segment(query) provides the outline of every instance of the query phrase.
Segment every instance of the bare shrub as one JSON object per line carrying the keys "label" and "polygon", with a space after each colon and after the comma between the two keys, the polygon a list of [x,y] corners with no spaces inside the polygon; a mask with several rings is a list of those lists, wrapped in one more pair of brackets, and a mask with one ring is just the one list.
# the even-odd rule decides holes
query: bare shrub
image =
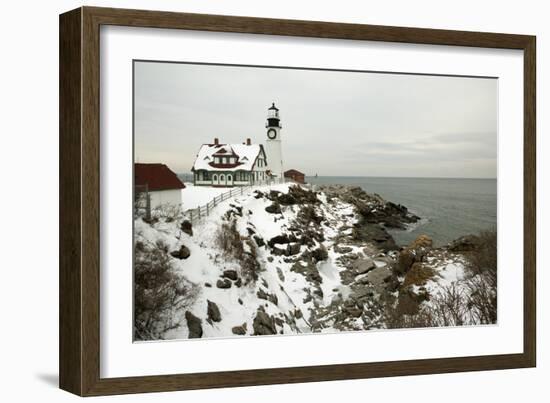
{"label": "bare shrub", "polygon": [[229,222],[223,222],[216,235],[216,242],[223,253],[225,257],[234,259],[240,266],[241,276],[246,284],[257,281],[261,270],[261,266],[257,259],[257,248],[255,243],[251,238],[240,234],[236,226],[236,219]]}
{"label": "bare shrub", "polygon": [[478,247],[466,255],[467,263],[467,268],[470,273],[470,277],[466,282],[466,287],[469,292],[468,300],[467,302],[473,315],[473,319],[479,323],[486,324],[491,324],[496,323],[497,319],[497,233],[495,229],[488,231],[483,231],[478,235],[479,239],[479,243]]}
{"label": "bare shrub", "polygon": [[466,281],[466,286],[469,292],[467,303],[471,313],[472,319],[475,323],[486,324],[495,324],[497,321],[497,301],[496,276],[493,276],[491,272],[486,272],[482,274],[474,276]]}
{"label": "bare shrub", "polygon": [[492,276],[494,276],[496,282],[497,260],[497,230],[481,231],[478,236],[479,242],[478,246],[472,251],[466,254],[465,255],[468,261],[467,267],[471,272],[474,275],[487,272]]}
{"label": "bare shrub", "polygon": [[138,240],[135,245],[134,280],[134,340],[151,340],[162,339],[164,334],[169,330],[179,327],[179,323],[174,319],[177,311],[192,304],[196,297],[196,289],[192,284],[176,273],[172,264],[167,245],[160,241],[153,243],[146,243]]}
{"label": "bare shrub", "polygon": [[182,218],[183,214],[179,205],[170,204],[166,203],[156,207],[152,211],[152,215],[151,213],[153,219],[162,219],[166,222],[173,222],[177,220]]}

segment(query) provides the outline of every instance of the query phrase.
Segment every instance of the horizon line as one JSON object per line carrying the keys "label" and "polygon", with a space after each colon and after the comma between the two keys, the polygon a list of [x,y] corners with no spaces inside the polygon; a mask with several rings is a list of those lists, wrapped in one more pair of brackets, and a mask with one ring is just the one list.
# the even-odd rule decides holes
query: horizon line
{"label": "horizon line", "polygon": [[[379,176],[357,175],[319,175],[316,177],[333,178],[383,178],[406,179],[491,179],[495,180],[499,178],[495,177],[453,177],[423,176]],[[305,175],[306,178],[315,178],[315,175]],[[177,175],[192,175],[192,173],[181,173],[181,172]]]}

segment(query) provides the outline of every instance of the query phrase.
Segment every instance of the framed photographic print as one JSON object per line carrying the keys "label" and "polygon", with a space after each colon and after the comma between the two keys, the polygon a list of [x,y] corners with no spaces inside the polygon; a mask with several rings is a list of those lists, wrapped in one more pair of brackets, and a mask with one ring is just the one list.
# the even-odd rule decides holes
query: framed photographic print
{"label": "framed photographic print", "polygon": [[532,367],[536,365],[535,280],[535,36],[83,7],[60,16],[60,388],[82,396]]}

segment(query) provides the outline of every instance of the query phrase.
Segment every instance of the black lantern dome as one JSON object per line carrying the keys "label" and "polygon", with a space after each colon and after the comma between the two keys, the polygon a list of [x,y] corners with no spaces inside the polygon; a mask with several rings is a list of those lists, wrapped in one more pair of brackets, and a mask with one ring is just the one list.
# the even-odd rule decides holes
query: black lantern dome
{"label": "black lantern dome", "polygon": [[268,108],[267,121],[266,127],[277,127],[281,128],[280,121],[279,110],[275,105],[273,101],[272,106]]}

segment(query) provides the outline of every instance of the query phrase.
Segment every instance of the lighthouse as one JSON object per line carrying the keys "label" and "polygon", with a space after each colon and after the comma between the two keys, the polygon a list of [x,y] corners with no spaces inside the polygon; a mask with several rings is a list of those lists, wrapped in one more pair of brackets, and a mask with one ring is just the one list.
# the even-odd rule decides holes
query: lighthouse
{"label": "lighthouse", "polygon": [[266,127],[266,131],[267,137],[266,144],[267,162],[270,170],[276,182],[284,182],[282,149],[281,140],[281,127],[279,110],[273,102],[271,106],[268,109]]}

